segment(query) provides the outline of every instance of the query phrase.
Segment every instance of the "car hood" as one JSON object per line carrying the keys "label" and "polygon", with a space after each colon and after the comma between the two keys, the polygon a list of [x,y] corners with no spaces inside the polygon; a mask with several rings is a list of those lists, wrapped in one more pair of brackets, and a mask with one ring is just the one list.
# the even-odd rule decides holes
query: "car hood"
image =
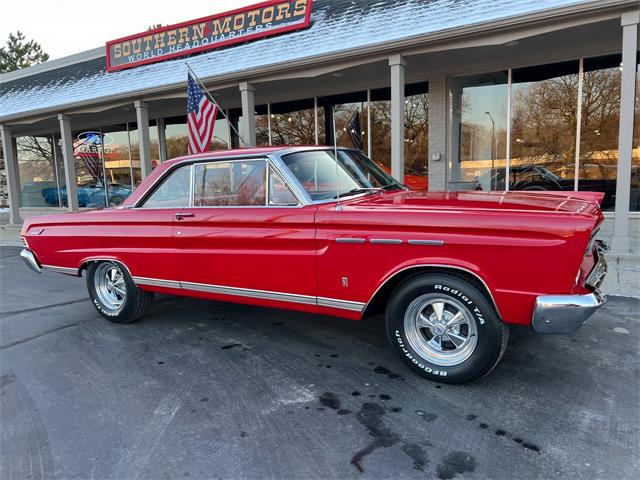
{"label": "car hood", "polygon": [[581,214],[592,214],[597,211],[604,194],[597,192],[522,192],[518,191],[504,192],[461,191],[455,192],[400,191],[366,195],[345,203],[353,207],[420,210],[486,210],[513,211],[557,212]]}

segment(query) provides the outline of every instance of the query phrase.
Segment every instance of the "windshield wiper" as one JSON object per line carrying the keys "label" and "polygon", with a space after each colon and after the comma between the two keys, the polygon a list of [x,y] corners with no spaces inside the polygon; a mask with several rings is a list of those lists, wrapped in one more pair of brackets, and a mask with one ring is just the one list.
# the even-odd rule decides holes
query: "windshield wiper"
{"label": "windshield wiper", "polygon": [[355,188],[346,192],[341,193],[333,198],[341,198],[347,196],[359,194],[364,193],[373,192],[381,190],[380,188],[369,187],[369,188],[364,187],[362,188]]}

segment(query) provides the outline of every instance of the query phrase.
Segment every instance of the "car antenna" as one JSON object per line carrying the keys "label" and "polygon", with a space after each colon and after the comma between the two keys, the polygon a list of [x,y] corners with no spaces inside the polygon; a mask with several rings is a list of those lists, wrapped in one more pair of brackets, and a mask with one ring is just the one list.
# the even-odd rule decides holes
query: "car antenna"
{"label": "car antenna", "polygon": [[343,207],[340,204],[340,196],[338,176],[339,170],[338,165],[337,142],[337,136],[335,116],[335,105],[332,105],[332,122],[333,126],[334,146],[335,173],[336,175],[336,194],[337,204],[335,210],[338,211],[342,211]]}

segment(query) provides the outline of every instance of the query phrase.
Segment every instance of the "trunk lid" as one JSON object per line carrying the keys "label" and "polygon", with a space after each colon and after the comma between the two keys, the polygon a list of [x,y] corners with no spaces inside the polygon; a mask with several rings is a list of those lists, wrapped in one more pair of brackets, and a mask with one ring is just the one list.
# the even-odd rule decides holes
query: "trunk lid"
{"label": "trunk lid", "polygon": [[367,195],[348,202],[350,206],[377,207],[388,209],[398,208],[420,210],[424,209],[435,210],[477,210],[543,212],[554,212],[591,215],[599,209],[599,204],[605,194],[597,192],[527,192],[520,191],[498,192],[464,191],[446,192],[400,191],[379,195]]}

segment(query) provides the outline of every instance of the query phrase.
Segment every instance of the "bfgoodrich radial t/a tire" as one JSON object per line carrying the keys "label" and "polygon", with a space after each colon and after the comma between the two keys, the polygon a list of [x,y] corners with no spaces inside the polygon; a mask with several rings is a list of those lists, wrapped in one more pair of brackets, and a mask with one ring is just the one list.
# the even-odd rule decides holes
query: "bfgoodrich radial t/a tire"
{"label": "bfgoodrich radial t/a tire", "polygon": [[154,293],[140,290],[134,283],[126,268],[117,262],[107,261],[91,262],[87,269],[87,286],[90,297],[95,307],[102,316],[113,323],[130,323],[145,315],[150,308]]}
{"label": "bfgoodrich radial t/a tire", "polygon": [[395,289],[388,303],[386,313],[386,326],[389,339],[393,348],[403,361],[415,372],[429,379],[447,383],[467,383],[486,375],[496,366],[505,350],[508,340],[508,328],[499,318],[491,302],[485,294],[464,278],[448,274],[419,274],[406,280]]}

